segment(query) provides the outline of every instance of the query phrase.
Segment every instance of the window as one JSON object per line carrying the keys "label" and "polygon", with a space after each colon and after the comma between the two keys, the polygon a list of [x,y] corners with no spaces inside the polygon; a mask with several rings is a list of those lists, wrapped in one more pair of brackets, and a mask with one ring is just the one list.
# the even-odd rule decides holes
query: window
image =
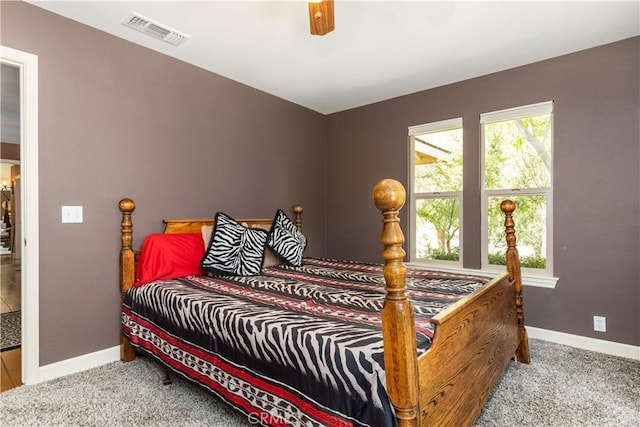
{"label": "window", "polygon": [[462,171],[463,167],[462,142],[462,119],[458,118],[429,124],[409,127],[410,163],[411,176],[410,183],[411,225],[412,235],[410,253],[411,260],[423,260],[438,261],[461,264],[462,220]]}
{"label": "window", "polygon": [[[458,118],[409,127],[409,203],[409,263],[436,265],[444,271],[481,273],[488,270],[504,269],[506,248],[503,214],[499,207],[502,200],[509,199],[516,201],[515,215],[517,242],[525,284],[553,288],[558,278],[553,277],[552,238],[553,142],[553,102],[545,102],[511,109],[479,114],[479,121],[465,120],[464,125],[474,132],[480,130],[479,140],[468,140],[466,169],[474,174],[465,178],[468,187],[464,190],[464,197],[472,197],[473,201],[467,204],[467,217],[481,219],[481,228],[464,231],[463,222],[463,119]],[[481,256],[464,264],[462,247]],[[481,173],[476,172],[477,164]]]}
{"label": "window", "polygon": [[504,219],[499,207],[501,201],[508,198],[517,202],[515,212],[517,244],[523,272],[551,275],[552,271],[551,249],[552,245],[552,176],[553,102],[547,102],[528,106],[482,114],[480,115],[482,155],[482,208],[483,216],[482,257],[482,269],[505,264],[506,243],[504,236]]}

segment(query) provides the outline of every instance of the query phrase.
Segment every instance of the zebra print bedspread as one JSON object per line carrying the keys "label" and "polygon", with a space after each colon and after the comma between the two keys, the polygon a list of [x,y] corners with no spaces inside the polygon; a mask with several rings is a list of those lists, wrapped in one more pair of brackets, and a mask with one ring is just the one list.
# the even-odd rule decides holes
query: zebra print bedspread
{"label": "zebra print bedspread", "polygon": [[[323,425],[396,426],[392,407],[386,395],[380,314],[384,297],[384,282],[381,265],[305,258],[301,267],[280,266],[265,268],[262,276],[242,277],[190,276],[173,280],[154,282],[129,290],[123,303],[122,329],[134,346],[145,350],[187,377],[203,385],[234,407],[245,413],[252,424],[310,426]],[[489,279],[429,271],[408,269],[407,285],[415,310],[419,353],[428,350],[433,332],[429,319],[447,306],[482,286]]]}

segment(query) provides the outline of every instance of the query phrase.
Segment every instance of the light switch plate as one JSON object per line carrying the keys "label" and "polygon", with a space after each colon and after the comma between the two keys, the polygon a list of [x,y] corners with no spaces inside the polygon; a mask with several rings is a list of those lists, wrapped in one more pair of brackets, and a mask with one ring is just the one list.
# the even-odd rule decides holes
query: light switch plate
{"label": "light switch plate", "polygon": [[83,206],[62,206],[62,223],[83,223]]}

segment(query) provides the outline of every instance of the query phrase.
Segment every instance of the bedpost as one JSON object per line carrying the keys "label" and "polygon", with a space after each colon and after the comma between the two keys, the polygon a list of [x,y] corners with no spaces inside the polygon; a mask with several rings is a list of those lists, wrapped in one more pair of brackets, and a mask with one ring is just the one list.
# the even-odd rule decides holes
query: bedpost
{"label": "bedpost", "polygon": [[294,205],[292,209],[294,213],[295,217],[294,218],[294,223],[298,231],[302,232],[302,218],[303,208],[301,205],[297,204],[295,205]]}
{"label": "bedpost", "polygon": [[[121,228],[120,272],[120,280],[121,302],[123,302],[125,294],[133,285],[135,278],[135,252],[132,248],[132,227],[131,214],[135,209],[135,203],[130,199],[126,198],[119,201],[119,207],[122,213]],[[135,359],[135,354],[134,350],[126,336],[121,331],[120,342],[120,357],[123,362],[131,361]]]}
{"label": "bedpost", "polygon": [[372,196],[376,207],[384,214],[381,241],[384,247],[382,254],[385,261],[383,269],[386,286],[386,294],[382,314],[382,324],[387,392],[396,412],[396,416],[400,427],[418,426],[418,382],[416,338],[413,306],[407,298],[405,284],[406,268],[403,262],[405,252],[402,247],[404,237],[399,222],[398,214],[406,199],[406,193],[402,184],[394,180],[386,179],[381,181],[374,187]]}
{"label": "bedpost", "polygon": [[507,248],[506,255],[507,269],[509,277],[513,284],[516,294],[516,308],[519,338],[519,344],[516,350],[516,361],[523,363],[530,363],[530,358],[527,332],[525,328],[525,324],[523,304],[522,281],[521,270],[518,252],[516,245],[515,224],[512,215],[516,207],[516,203],[510,200],[506,200],[501,203],[500,207],[505,215],[505,225]]}

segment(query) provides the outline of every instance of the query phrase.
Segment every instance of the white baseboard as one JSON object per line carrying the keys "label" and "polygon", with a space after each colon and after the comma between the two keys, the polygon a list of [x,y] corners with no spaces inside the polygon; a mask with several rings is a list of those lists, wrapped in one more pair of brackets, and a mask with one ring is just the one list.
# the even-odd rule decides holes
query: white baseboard
{"label": "white baseboard", "polygon": [[39,367],[38,382],[43,382],[67,375],[79,372],[113,362],[120,360],[120,345],[110,348],[68,359]]}
{"label": "white baseboard", "polygon": [[640,360],[640,346],[636,346],[598,339],[549,330],[526,326],[529,338],[539,339],[574,347],[622,357],[629,358],[636,360]]}

